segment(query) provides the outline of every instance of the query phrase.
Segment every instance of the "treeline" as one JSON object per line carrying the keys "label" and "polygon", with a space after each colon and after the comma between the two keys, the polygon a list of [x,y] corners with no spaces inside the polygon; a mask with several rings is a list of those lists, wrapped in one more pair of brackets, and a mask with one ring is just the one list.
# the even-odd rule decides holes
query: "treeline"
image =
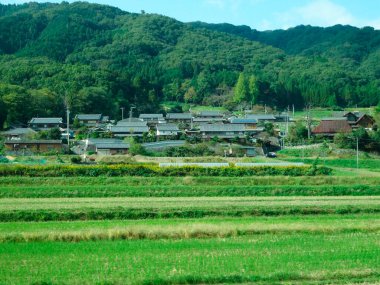
{"label": "treeline", "polygon": [[81,2],[71,4],[63,2],[59,4],[46,4],[0,5],[0,127],[26,123],[32,116],[63,116],[65,105],[69,105],[73,113],[103,113],[119,119],[120,107],[137,106],[137,112],[158,112],[163,101],[173,101],[181,103],[221,106],[231,110],[254,104],[267,104],[280,110],[294,104],[296,108],[301,108],[307,103],[322,107],[367,106],[378,104],[380,91],[380,32],[369,28],[360,29],[344,26],[337,26],[326,29],[302,26],[286,31],[260,32],[244,27],[237,27],[230,25],[211,25],[199,23],[185,24],[164,16],[149,14],[131,14],[112,7]]}

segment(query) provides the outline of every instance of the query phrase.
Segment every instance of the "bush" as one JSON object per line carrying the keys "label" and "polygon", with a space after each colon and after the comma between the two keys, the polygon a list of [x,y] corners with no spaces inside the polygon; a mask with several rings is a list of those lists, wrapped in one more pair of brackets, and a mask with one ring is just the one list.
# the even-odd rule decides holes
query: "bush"
{"label": "bush", "polygon": [[79,156],[73,156],[75,157],[71,157],[70,161],[74,164],[78,164],[81,163],[82,160],[81,159]]}
{"label": "bush", "polygon": [[288,167],[270,166],[254,167],[250,168],[246,167],[231,167],[213,168],[191,167],[172,167],[162,168],[152,165],[137,165],[103,165],[89,166],[85,165],[77,166],[30,166],[22,165],[8,166],[6,165],[0,166],[0,176],[18,176],[41,177],[62,177],[85,176],[95,177],[98,176],[145,176],[149,177],[166,176],[213,176],[230,177],[253,176],[272,176],[276,175],[297,176],[329,175],[333,172],[330,168],[322,167],[292,166]]}

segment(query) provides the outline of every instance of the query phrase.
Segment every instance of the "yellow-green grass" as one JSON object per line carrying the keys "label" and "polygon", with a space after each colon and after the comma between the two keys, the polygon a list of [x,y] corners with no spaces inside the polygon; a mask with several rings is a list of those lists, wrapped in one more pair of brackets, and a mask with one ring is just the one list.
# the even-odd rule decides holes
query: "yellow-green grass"
{"label": "yellow-green grass", "polygon": [[300,197],[294,196],[292,197],[166,197],[162,198],[150,197],[138,198],[132,197],[124,198],[62,198],[14,199],[0,199],[0,221],[4,222],[19,221],[99,220],[108,219],[137,219],[160,218],[196,218],[216,216],[222,217],[292,215],[333,214],[380,213],[380,196],[340,196]]}
{"label": "yellow-green grass", "polygon": [[353,215],[341,216],[337,215],[317,216],[292,216],[270,217],[215,218],[193,219],[171,219],[145,220],[89,221],[28,223],[24,222],[0,223],[0,242],[68,241],[105,240],[130,239],[178,239],[243,236],[270,233],[275,234],[296,233],[300,232],[314,234],[324,233],[329,234],[343,232],[380,232],[380,215]]}
{"label": "yellow-green grass", "polygon": [[378,233],[341,233],[328,235],[322,234],[311,235],[306,233],[280,235],[266,234],[257,236],[209,239],[159,240],[106,241],[69,243],[62,242],[4,243],[0,245],[0,283],[7,284],[179,284],[212,284],[258,282],[269,284],[274,284],[281,281],[290,284],[297,282],[304,284],[308,282],[317,282],[321,284],[367,282],[379,281],[380,275],[380,250]]}
{"label": "yellow-green grass", "polygon": [[175,186],[182,185],[205,186],[224,186],[228,185],[232,186],[279,185],[348,185],[359,183],[365,185],[380,185],[380,177],[371,177],[358,181],[357,177],[324,176],[310,177],[271,176],[255,177],[210,177],[204,176],[194,177],[190,176],[182,177],[138,177],[134,176],[116,177],[27,177],[15,176],[17,177],[0,177],[0,187],[13,186],[60,186],[69,185],[73,186],[88,185],[112,185],[135,186]]}
{"label": "yellow-green grass", "polygon": [[351,196],[305,197],[291,196],[293,197],[167,197],[153,198],[149,197],[107,198],[41,198],[31,199],[22,198],[18,199],[14,198],[10,198],[0,199],[0,211],[8,210],[47,210],[52,209],[56,210],[63,209],[79,209],[88,208],[92,209],[113,208],[148,209],[187,209],[224,208],[229,207],[233,208],[246,207],[288,207],[297,207],[301,206],[305,207],[332,206],[378,206],[380,209],[380,196],[363,196],[355,197]]}

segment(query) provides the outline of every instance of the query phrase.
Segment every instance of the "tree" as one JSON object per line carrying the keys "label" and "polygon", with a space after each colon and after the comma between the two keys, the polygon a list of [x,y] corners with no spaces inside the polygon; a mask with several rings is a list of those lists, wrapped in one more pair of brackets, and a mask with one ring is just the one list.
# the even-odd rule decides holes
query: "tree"
{"label": "tree", "polygon": [[290,128],[288,136],[288,140],[293,143],[301,142],[302,141],[308,137],[308,131],[306,127],[299,121],[290,127]]}
{"label": "tree", "polygon": [[249,88],[248,83],[245,77],[244,73],[240,73],[238,80],[235,86],[233,100],[237,103],[241,103],[242,101],[246,101],[249,95]]}
{"label": "tree", "polygon": [[248,86],[249,90],[249,96],[248,101],[251,101],[253,105],[254,104],[257,104],[259,93],[258,85],[257,84],[257,80],[255,76],[253,75],[252,74],[249,78],[249,82]]}

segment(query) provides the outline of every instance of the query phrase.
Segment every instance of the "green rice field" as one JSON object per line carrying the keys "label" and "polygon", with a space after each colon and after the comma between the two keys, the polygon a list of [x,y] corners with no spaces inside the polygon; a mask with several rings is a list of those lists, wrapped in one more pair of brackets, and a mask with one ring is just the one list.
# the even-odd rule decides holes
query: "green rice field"
{"label": "green rice field", "polygon": [[0,177],[0,284],[364,284],[379,284],[380,277],[380,178],[376,175],[365,177],[333,176],[293,177],[281,176],[269,177],[70,177]]}

